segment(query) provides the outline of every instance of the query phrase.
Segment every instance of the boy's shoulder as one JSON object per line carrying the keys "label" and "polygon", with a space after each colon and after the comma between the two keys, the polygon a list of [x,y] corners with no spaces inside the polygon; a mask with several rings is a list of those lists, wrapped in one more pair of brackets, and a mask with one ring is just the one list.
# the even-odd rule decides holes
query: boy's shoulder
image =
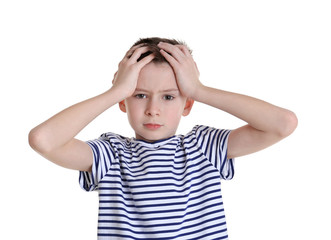
{"label": "boy's shoulder", "polygon": [[111,132],[106,132],[102,134],[101,134],[99,138],[95,140],[99,141],[103,141],[117,145],[120,144],[120,145],[129,146],[132,141],[132,138],[127,137],[123,136],[120,134],[115,133]]}
{"label": "boy's shoulder", "polygon": [[129,138],[116,133],[110,132],[106,132],[102,134],[101,134],[99,138],[101,140],[113,140],[124,141],[128,141],[131,139]]}

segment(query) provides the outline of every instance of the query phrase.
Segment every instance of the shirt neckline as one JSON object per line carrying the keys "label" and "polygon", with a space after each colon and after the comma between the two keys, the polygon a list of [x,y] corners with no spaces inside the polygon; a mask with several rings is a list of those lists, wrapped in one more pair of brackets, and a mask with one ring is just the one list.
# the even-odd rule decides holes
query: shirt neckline
{"label": "shirt neckline", "polygon": [[158,148],[167,144],[173,140],[174,140],[179,137],[177,136],[179,135],[175,135],[170,137],[169,138],[157,140],[152,142],[149,142],[141,139],[131,138],[131,144],[142,145],[146,147],[154,148]]}

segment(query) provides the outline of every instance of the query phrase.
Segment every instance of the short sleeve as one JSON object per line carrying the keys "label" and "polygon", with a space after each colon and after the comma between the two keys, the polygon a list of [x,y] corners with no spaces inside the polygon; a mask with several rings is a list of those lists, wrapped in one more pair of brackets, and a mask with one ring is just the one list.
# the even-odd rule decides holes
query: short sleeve
{"label": "short sleeve", "polygon": [[110,142],[105,139],[101,137],[98,139],[85,142],[91,147],[93,154],[93,158],[92,171],[88,172],[80,171],[79,180],[80,185],[84,190],[89,191],[98,190],[98,184],[102,179],[108,171],[111,166],[111,164],[115,157],[114,151],[111,146]]}
{"label": "short sleeve", "polygon": [[228,138],[231,131],[230,130],[218,129],[205,126],[195,126],[193,130],[196,136],[197,141],[200,148],[205,156],[219,171],[222,179],[229,180],[233,178],[234,174],[234,159],[227,159],[227,148]]}

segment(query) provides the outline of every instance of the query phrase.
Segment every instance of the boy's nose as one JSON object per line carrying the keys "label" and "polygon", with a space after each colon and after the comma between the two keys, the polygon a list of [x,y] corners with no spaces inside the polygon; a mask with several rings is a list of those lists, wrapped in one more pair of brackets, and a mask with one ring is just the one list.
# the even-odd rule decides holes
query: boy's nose
{"label": "boy's nose", "polygon": [[160,109],[157,103],[157,100],[155,99],[150,99],[147,106],[145,113],[147,115],[151,116],[155,116],[160,115]]}

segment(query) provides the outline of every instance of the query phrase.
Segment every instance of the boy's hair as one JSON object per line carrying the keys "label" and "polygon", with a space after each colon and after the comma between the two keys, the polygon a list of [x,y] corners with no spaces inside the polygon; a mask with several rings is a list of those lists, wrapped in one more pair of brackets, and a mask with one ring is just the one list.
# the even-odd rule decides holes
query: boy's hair
{"label": "boy's hair", "polygon": [[192,54],[192,50],[188,48],[188,47],[185,42],[176,40],[174,39],[161,38],[157,37],[154,37],[150,38],[142,38],[140,39],[132,45],[135,46],[141,44],[143,44],[143,46],[148,46],[149,51],[148,51],[140,56],[137,61],[139,61],[145,57],[153,53],[155,56],[153,60],[151,60],[155,63],[159,63],[168,62],[163,56],[160,52],[160,48],[157,46],[159,42],[164,42],[169,43],[173,45],[185,45],[188,49],[191,54]]}

